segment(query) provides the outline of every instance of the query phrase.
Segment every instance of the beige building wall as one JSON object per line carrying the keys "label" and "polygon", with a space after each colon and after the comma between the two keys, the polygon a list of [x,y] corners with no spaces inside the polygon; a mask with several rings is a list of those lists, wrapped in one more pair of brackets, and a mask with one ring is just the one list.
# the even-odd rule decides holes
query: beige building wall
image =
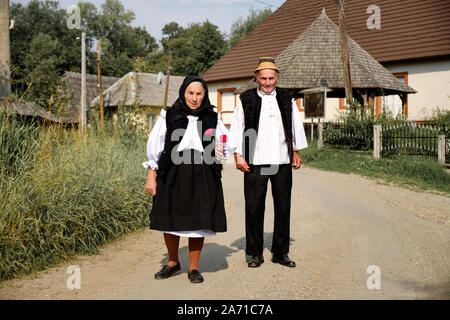
{"label": "beige building wall", "polygon": [[215,111],[221,113],[222,119],[225,125],[231,124],[232,114],[236,105],[238,101],[238,95],[233,94],[233,91],[239,88],[248,84],[250,79],[245,80],[228,81],[220,82],[208,83],[208,87],[210,102],[216,107]]}
{"label": "beige building wall", "polygon": [[400,73],[407,72],[408,76],[408,85],[417,91],[417,93],[408,95],[408,120],[423,120],[430,116],[434,110],[438,107],[445,110],[450,110],[450,58],[437,60],[399,64],[384,66],[393,73]]}

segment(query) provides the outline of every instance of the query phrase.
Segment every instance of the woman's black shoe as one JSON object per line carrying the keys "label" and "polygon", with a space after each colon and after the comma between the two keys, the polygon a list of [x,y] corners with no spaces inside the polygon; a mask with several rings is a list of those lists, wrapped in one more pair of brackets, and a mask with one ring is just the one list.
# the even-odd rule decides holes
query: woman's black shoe
{"label": "woman's black shoe", "polygon": [[170,267],[167,265],[164,266],[160,271],[155,274],[155,279],[165,279],[170,277],[176,274],[181,269],[179,261],[178,264],[172,267]]}
{"label": "woman's black shoe", "polygon": [[188,278],[190,279],[191,283],[201,283],[205,280],[204,279],[200,273],[199,271],[194,269],[195,270],[191,270],[193,271],[188,272]]}

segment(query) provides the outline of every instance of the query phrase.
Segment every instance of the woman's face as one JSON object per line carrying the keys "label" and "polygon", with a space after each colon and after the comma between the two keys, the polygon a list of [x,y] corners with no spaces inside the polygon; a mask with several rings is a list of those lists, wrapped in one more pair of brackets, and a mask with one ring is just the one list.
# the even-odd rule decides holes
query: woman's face
{"label": "woman's face", "polygon": [[191,82],[187,87],[184,96],[187,106],[192,109],[197,109],[201,104],[205,94],[205,90],[203,88],[202,84],[199,82]]}

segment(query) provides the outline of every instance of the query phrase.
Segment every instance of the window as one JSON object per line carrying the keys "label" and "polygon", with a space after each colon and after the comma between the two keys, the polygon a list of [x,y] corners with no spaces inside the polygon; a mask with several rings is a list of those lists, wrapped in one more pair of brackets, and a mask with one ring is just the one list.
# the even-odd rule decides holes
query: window
{"label": "window", "polygon": [[226,126],[230,126],[233,112],[236,105],[236,101],[237,97],[235,93],[236,88],[224,88],[217,90],[217,100],[218,106],[217,104],[218,111],[222,116],[222,120]]}

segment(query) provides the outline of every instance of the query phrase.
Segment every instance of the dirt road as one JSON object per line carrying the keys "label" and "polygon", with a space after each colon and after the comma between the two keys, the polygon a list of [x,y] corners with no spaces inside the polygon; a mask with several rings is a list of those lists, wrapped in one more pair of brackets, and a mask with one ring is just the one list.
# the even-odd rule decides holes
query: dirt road
{"label": "dirt road", "polygon": [[[297,268],[287,268],[269,261],[273,221],[272,197],[267,196],[265,227],[265,263],[258,269],[249,269],[245,262],[243,176],[230,165],[224,167],[224,186],[228,220],[228,232],[206,239],[200,262],[200,270],[205,278],[203,284],[191,284],[187,278],[188,254],[186,238],[180,241],[181,274],[165,280],[154,280],[153,275],[168,260],[161,233],[146,229],[128,236],[105,247],[99,255],[78,257],[66,263],[39,273],[36,278],[27,277],[0,283],[0,299],[7,299],[381,299],[450,299],[450,198],[434,194],[412,191],[352,175],[321,171],[304,167],[294,173],[294,184],[292,200],[291,237],[290,257],[297,262]],[[80,266],[81,289],[68,290],[66,282],[69,277],[67,268],[72,265]],[[375,284],[381,287],[371,289]]]}

